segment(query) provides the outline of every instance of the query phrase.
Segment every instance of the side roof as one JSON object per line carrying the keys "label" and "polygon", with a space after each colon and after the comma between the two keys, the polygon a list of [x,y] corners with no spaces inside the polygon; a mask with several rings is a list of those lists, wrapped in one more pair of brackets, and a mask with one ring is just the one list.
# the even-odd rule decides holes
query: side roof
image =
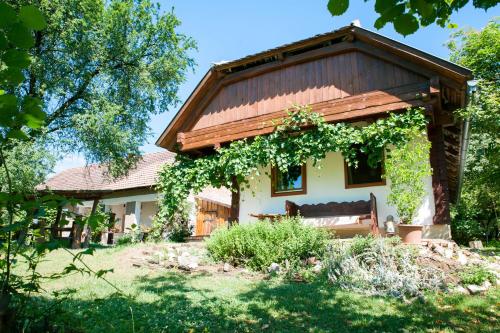
{"label": "side roof", "polygon": [[98,164],[94,164],[84,167],[73,168],[62,171],[50,178],[44,183],[37,187],[38,190],[66,191],[83,192],[106,192],[151,187],[155,185],[156,176],[161,167],[166,163],[172,163],[175,158],[175,154],[167,151],[145,154],[134,169],[130,170],[128,175],[115,180],[111,180],[105,176],[105,168]]}
{"label": "side roof", "polygon": [[349,38],[361,41],[372,46],[374,51],[381,50],[389,52],[402,59],[418,65],[431,71],[437,73],[449,82],[459,87],[465,85],[467,80],[473,78],[470,70],[435,56],[365,29],[354,26],[347,26],[334,31],[284,45],[251,55],[232,61],[222,63],[212,66],[196,87],[156,142],[157,146],[173,150],[177,140],[177,133],[187,129],[182,125],[190,118],[196,117],[195,108],[204,98],[209,89],[219,83],[224,78],[254,67],[281,62],[284,58],[304,53],[344,41]]}

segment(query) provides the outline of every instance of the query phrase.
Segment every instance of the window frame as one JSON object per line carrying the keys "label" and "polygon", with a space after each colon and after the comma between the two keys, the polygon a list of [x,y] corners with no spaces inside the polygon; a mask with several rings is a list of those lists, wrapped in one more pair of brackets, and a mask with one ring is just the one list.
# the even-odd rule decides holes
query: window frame
{"label": "window frame", "polygon": [[302,188],[297,190],[276,191],[276,187],[277,175],[278,170],[276,167],[272,167],[271,170],[271,197],[289,196],[296,195],[302,195],[307,194],[307,168],[305,163],[301,167],[302,184]]}
{"label": "window frame", "polygon": [[[385,186],[386,184],[386,180],[385,178],[381,178],[381,181],[364,183],[358,184],[349,184],[348,168],[350,167],[348,165],[344,158],[344,169],[345,189],[361,188],[366,187],[381,186]],[[384,174],[384,156],[382,157],[381,166],[381,176]]]}

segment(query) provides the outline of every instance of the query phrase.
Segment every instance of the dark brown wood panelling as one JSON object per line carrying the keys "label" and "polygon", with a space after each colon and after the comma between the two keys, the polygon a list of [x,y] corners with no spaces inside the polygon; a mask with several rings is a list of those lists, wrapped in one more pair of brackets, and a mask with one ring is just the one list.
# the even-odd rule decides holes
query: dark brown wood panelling
{"label": "dark brown wood panelling", "polygon": [[373,57],[361,52],[349,52],[310,61],[269,72],[233,83],[223,87],[205,108],[201,117],[191,130],[196,130],[226,123],[276,112],[290,107],[294,104],[314,104],[355,95],[371,91],[384,90],[406,85],[425,82],[426,78],[394,64]]}

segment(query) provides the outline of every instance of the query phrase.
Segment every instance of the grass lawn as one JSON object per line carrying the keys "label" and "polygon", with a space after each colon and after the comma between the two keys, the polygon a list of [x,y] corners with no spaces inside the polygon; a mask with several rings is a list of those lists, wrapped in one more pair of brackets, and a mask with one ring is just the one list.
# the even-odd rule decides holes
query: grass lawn
{"label": "grass lawn", "polygon": [[[417,300],[410,303],[391,298],[371,297],[337,290],[324,281],[309,283],[288,283],[249,276],[223,273],[182,273],[166,269],[154,270],[144,267],[133,267],[130,261],[130,253],[148,245],[140,245],[133,247],[100,249],[91,257],[86,257],[85,261],[94,269],[113,268],[114,272],[106,276],[126,293],[134,296],[129,299],[116,294],[113,289],[101,280],[77,274],[55,281],[47,282],[44,286],[47,292],[36,299],[60,330],[66,332],[251,332],[259,331],[272,332],[499,332],[499,320],[500,292],[498,288],[483,296],[439,295],[429,295],[426,301]],[[59,250],[50,254],[47,261],[41,264],[40,270],[43,274],[60,271],[70,260],[69,253]],[[76,293],[60,302],[55,302],[50,292],[76,288]]]}

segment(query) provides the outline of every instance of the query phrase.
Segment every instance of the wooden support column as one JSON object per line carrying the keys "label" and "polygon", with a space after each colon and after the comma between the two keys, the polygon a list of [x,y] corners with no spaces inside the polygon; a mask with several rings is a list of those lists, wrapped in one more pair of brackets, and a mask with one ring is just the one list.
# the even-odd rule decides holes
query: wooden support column
{"label": "wooden support column", "polygon": [[[86,229],[86,233],[84,242],[83,247],[88,247],[90,242],[91,236],[91,228],[89,224],[87,223]],[[97,208],[99,202],[99,198],[95,198],[93,202],[92,208],[91,211],[90,216],[94,215],[95,212]]]}
{"label": "wooden support column", "polygon": [[53,225],[51,227],[51,235],[53,239],[59,236],[60,236],[59,233],[60,222],[62,217],[62,210],[63,208],[61,204],[59,204],[57,208],[57,212],[55,221]]}
{"label": "wooden support column", "polygon": [[230,215],[228,221],[229,219],[229,226],[239,223],[239,214],[240,192],[240,187],[236,176],[232,176],[231,203]]}
{"label": "wooden support column", "polygon": [[431,143],[430,158],[430,163],[433,170],[432,177],[432,183],[435,205],[435,214],[433,218],[433,224],[450,224],[451,219],[450,216],[450,208],[449,191],[447,174],[445,148],[444,144],[443,127],[442,125],[428,126],[428,137]]}

